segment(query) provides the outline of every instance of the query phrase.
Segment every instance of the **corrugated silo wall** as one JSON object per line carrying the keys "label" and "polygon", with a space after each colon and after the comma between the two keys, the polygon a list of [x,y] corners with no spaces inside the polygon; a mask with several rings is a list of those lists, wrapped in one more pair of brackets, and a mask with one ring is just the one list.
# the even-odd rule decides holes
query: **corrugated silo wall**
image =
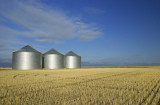
{"label": "corrugated silo wall", "polygon": [[59,69],[64,68],[64,55],[52,54],[48,54],[44,55],[44,68],[49,69]]}
{"label": "corrugated silo wall", "polygon": [[13,53],[12,58],[12,69],[20,69],[24,70],[33,69],[41,69],[42,67],[42,54],[37,52],[13,52],[12,55]]}
{"label": "corrugated silo wall", "polygon": [[65,62],[64,60],[65,64],[65,68],[81,68],[81,56],[65,56]]}

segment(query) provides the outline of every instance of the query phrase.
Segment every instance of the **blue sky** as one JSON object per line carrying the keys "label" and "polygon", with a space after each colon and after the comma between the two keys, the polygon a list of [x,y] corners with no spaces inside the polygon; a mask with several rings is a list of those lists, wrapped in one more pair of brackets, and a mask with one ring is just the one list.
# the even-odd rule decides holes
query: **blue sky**
{"label": "blue sky", "polygon": [[12,52],[26,45],[30,45],[43,53],[47,51],[52,48],[54,48],[64,54],[71,50],[82,56],[82,66],[117,66],[140,65],[144,66],[155,65],[160,65],[160,21],[160,0],[11,0],[0,0],[0,37],[0,66],[6,66],[11,64]]}

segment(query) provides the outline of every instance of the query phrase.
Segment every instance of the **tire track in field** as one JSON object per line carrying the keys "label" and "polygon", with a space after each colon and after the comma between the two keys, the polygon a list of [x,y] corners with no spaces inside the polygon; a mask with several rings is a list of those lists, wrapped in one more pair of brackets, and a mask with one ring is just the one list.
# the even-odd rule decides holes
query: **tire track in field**
{"label": "tire track in field", "polygon": [[[96,76],[96,75],[101,75],[101,74],[108,74],[108,72],[107,73],[97,73],[97,74],[91,74],[91,75],[82,75],[82,76],[77,76],[77,77],[68,77],[68,78],[58,79],[58,80],[64,80],[64,79],[80,79],[81,77],[94,76],[94,75]],[[30,85],[32,84],[39,84],[39,83],[50,83],[55,81],[42,81],[42,82],[33,82],[33,83],[26,83]],[[10,88],[10,87],[15,87],[16,88],[17,85],[10,85],[10,86],[0,86],[0,88]],[[17,76],[21,76],[22,77],[30,74],[26,74],[26,75],[23,74],[17,74],[17,75],[13,76],[14,80]],[[36,74],[32,76],[38,76]],[[18,84],[18,85],[23,85],[23,84]],[[119,73],[119,74],[123,74],[123,73]],[[108,75],[108,76],[112,76],[112,75]],[[132,71],[132,72],[135,72],[135,71]],[[114,74],[117,75],[117,74]],[[110,73],[110,72],[109,72]],[[22,75],[23,75],[23,76]]]}
{"label": "tire track in field", "polygon": [[18,77],[24,77],[28,74],[18,74],[16,75],[15,76],[14,74],[13,79],[16,79]]}
{"label": "tire track in field", "polygon": [[160,105],[160,98],[157,104]]}
{"label": "tire track in field", "polygon": [[[13,78],[14,79],[23,77],[30,76],[39,76],[40,74],[16,74],[18,75],[14,75]],[[50,74],[42,74],[44,76],[48,76]]]}
{"label": "tire track in field", "polygon": [[[155,92],[155,93],[151,100],[149,104],[151,105],[153,101],[156,96],[156,95],[159,91],[160,87],[160,80],[159,79],[157,86],[156,87],[159,87],[157,89],[155,88],[156,89]],[[158,85],[159,85],[159,86],[158,86]]]}
{"label": "tire track in field", "polygon": [[123,73],[111,75],[103,77],[96,78],[94,79],[90,79],[83,81],[72,83],[71,83],[57,87],[55,88],[64,87],[65,87],[79,84],[84,83],[95,81],[103,79],[110,77],[120,76],[121,75],[125,75],[136,71],[132,71],[132,72]]}
{"label": "tire track in field", "polygon": [[[108,74],[108,72],[106,73],[100,73],[88,75],[84,75],[75,77],[69,77],[61,79],[57,79],[59,80],[70,79],[78,79],[82,77],[93,76],[95,75]],[[31,74],[16,74],[18,75],[14,75],[13,77],[15,80],[18,76],[22,77],[24,77]],[[30,84],[37,84],[45,82],[43,83],[49,83],[54,81],[43,81],[41,82],[37,82],[29,83]],[[12,85],[8,86],[0,86],[0,88],[6,88],[15,87],[18,85]],[[31,75],[33,76],[37,76],[40,74],[33,74],[35,75]],[[42,75],[44,76],[48,76],[50,74],[44,74],[46,75]],[[20,85],[24,85],[22,84],[17,84]],[[109,71],[109,73],[110,73],[110,72]],[[1,77],[0,76],[0,78],[1,78]],[[28,84],[28,83],[27,83],[27,84]]]}
{"label": "tire track in field", "polygon": [[151,104],[158,91],[158,90],[160,87],[160,86],[158,86],[160,82],[160,80],[159,80],[148,94],[143,100],[141,100],[143,101],[138,104],[141,105],[146,102],[149,97],[150,97],[152,93],[152,91],[153,93],[157,86],[158,88],[156,91],[156,92],[152,98],[150,104]]}
{"label": "tire track in field", "polygon": [[[130,99],[126,99],[123,103],[122,105],[127,104],[129,100]],[[134,96],[136,95],[132,96],[132,101],[133,100],[136,100],[136,98],[134,98],[133,97],[136,97]],[[137,89],[137,92],[140,93],[140,90]],[[145,87],[149,84],[147,84],[143,87]],[[144,90],[147,92],[148,92],[148,90]],[[151,80],[151,81],[155,81],[153,80],[155,79]],[[116,98],[115,97],[115,99],[116,99]],[[138,104],[138,103],[137,102],[137,104]]]}
{"label": "tire track in field", "polygon": [[[82,83],[86,83],[99,80],[106,78],[118,76],[129,74],[134,72],[138,70],[136,70],[134,71],[128,72],[115,74],[103,77],[96,78],[94,79],[90,79],[83,81],[73,83],[69,83],[64,85],[53,87],[49,87],[44,89],[56,89],[70,86],[77,85]],[[7,97],[11,97],[11,95],[7,95],[9,96],[1,96],[0,99],[7,98]],[[26,92],[22,92],[24,93],[17,94],[16,96],[20,96],[25,94],[26,96]],[[34,90],[37,92],[41,92],[41,89],[36,89],[38,90]],[[28,94],[32,93],[34,91],[32,90],[27,91],[30,92]],[[40,84],[38,83],[33,83],[36,84]],[[47,82],[51,82],[53,81],[49,81]],[[104,72],[103,74],[105,74]],[[107,72],[106,74],[108,74]]]}

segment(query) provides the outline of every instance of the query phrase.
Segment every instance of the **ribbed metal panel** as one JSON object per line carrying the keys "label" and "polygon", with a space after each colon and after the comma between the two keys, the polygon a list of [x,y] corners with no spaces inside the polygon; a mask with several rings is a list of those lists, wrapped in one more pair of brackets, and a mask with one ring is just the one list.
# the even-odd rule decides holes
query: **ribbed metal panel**
{"label": "ribbed metal panel", "polygon": [[49,54],[45,55],[44,56],[44,68],[49,69],[57,69],[64,68],[64,59],[63,55]]}
{"label": "ribbed metal panel", "polygon": [[79,56],[71,51],[72,52],[67,53],[65,56],[65,61],[64,59],[65,64],[65,68],[81,68],[81,56]]}
{"label": "ribbed metal panel", "polygon": [[12,58],[13,56],[12,61],[12,69],[19,69],[23,70],[34,69],[41,69],[42,67],[42,54],[37,52],[13,52],[13,54]]}
{"label": "ribbed metal panel", "polygon": [[44,68],[49,69],[60,69],[64,68],[64,55],[60,53],[54,49],[52,49],[50,50],[43,55],[44,59]]}
{"label": "ribbed metal panel", "polygon": [[12,69],[19,69],[23,70],[34,69],[41,69],[42,67],[42,54],[38,51],[31,47],[31,46],[28,45],[12,53]]}

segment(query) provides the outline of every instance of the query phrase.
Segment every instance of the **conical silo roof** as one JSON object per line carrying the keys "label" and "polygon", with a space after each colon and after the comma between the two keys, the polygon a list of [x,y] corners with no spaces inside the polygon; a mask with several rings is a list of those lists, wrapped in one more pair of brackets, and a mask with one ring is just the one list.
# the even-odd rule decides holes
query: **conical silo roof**
{"label": "conical silo roof", "polygon": [[64,55],[67,56],[80,56],[78,55],[72,51],[69,51],[69,52]]}
{"label": "conical silo roof", "polygon": [[28,45],[25,46],[14,52],[36,52],[40,53],[40,52]]}
{"label": "conical silo roof", "polygon": [[53,49],[51,49],[45,53],[44,54],[44,55],[51,54],[64,55],[62,54],[56,50],[52,48]]}

